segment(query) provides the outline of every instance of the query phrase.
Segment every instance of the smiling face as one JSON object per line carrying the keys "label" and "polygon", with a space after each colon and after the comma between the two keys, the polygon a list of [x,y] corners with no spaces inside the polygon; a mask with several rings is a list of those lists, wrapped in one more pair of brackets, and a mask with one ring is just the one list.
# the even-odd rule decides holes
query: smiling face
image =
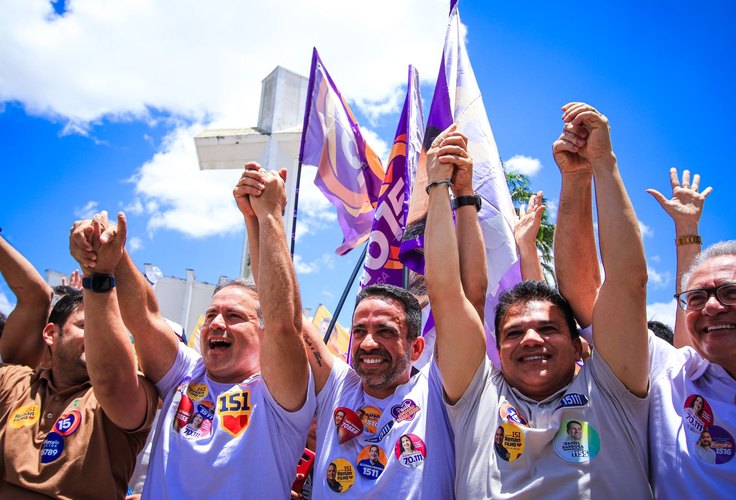
{"label": "smiling face", "polygon": [[401,439],[401,443],[402,449],[404,452],[408,452],[412,451],[413,445],[410,438],[407,436],[402,436]]}
{"label": "smiling face", "polygon": [[580,423],[576,422],[569,422],[567,426],[567,431],[569,436],[576,441],[580,441],[582,437],[582,427]]}
{"label": "smiling face", "polygon": [[[698,311],[685,311],[685,317],[693,347],[704,357],[710,361],[719,364],[729,372],[732,376],[736,375],[736,306],[723,306],[714,295],[710,295],[704,308]],[[715,287],[727,283],[736,283],[736,256],[730,255],[722,255],[707,260],[698,266],[692,273],[688,282],[687,290]]]}
{"label": "smiling face", "polygon": [[210,305],[205,313],[205,320],[200,332],[201,354],[209,377],[217,382],[238,383],[259,371],[259,355],[261,330],[258,317],[258,302],[252,291],[238,286],[227,286],[213,296]]}
{"label": "smiling face", "polygon": [[712,443],[712,438],[709,432],[705,431],[701,433],[701,434],[699,442],[700,442],[700,446],[704,448],[710,448]]}
{"label": "smiling face", "polygon": [[383,297],[369,297],[362,300],[357,307],[353,318],[351,356],[353,368],[361,378],[365,392],[373,397],[384,398],[393,393],[397,386],[410,380],[411,363],[417,360],[425,344],[421,337],[411,341],[407,340],[407,331],[402,304],[392,299]]}
{"label": "smiling face", "polygon": [[330,463],[328,466],[326,475],[328,480],[333,481],[335,481],[336,473],[336,466],[334,463]]}
{"label": "smiling face", "polygon": [[504,377],[508,383],[527,396],[540,401],[553,394],[571,381],[575,372],[575,361],[580,358],[582,348],[580,338],[573,339],[563,313],[557,306],[545,301],[517,302],[509,307],[500,324],[499,335],[499,352]]}
{"label": "smiling face", "polygon": [[379,451],[377,446],[371,446],[369,450],[369,458],[374,464],[377,460],[378,462],[379,455]]}

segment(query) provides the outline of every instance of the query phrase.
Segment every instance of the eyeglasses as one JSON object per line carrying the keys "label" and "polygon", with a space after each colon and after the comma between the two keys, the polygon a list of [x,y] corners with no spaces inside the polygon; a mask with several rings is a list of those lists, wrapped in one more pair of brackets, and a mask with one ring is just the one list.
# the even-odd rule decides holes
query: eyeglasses
{"label": "eyeglasses", "polygon": [[711,296],[715,295],[716,299],[724,306],[729,306],[736,305],[736,283],[727,283],[717,287],[689,290],[673,295],[677,299],[680,307],[686,311],[698,311],[703,309]]}

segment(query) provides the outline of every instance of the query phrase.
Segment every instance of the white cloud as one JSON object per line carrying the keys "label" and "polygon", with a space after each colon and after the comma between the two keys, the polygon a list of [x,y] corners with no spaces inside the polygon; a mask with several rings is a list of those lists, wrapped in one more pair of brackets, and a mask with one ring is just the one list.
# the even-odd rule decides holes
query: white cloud
{"label": "white cloud", "polygon": [[[192,137],[209,126],[240,127],[256,125],[262,79],[278,65],[308,76],[312,46],[316,47],[342,94],[368,117],[370,126],[384,114],[399,111],[409,63],[418,68],[423,82],[435,82],[447,24],[447,0],[368,1],[323,0],[316,9],[312,3],[295,0],[276,0],[269,2],[238,2],[181,0],[174,5],[163,2],[122,2],[110,0],[75,0],[63,16],[55,16],[48,1],[30,0],[5,6],[0,21],[0,69],[0,102],[19,101],[29,113],[66,121],[63,134],[76,133],[93,137],[94,126],[105,121],[145,120],[152,125],[163,119],[174,125],[157,154],[142,166],[134,179],[134,196],[126,208],[133,215],[148,214],[148,235],[165,228],[197,238],[240,230],[243,221],[228,194],[238,176],[232,171],[199,171]],[[297,238],[315,231],[336,219],[323,196],[306,187],[301,198]],[[364,135],[379,156],[385,159],[391,147],[363,126]],[[89,205],[79,212],[88,215],[98,206]],[[312,183],[304,177],[302,186]]]}
{"label": "white cloud", "polygon": [[385,170],[387,168],[390,151],[390,145],[383,140],[372,130],[362,127],[361,128],[361,133],[366,142],[381,160]]}
{"label": "white cloud", "polygon": [[13,310],[14,306],[3,292],[0,291],[0,311],[6,315],[7,315]]}
{"label": "white cloud", "polygon": [[673,299],[669,302],[665,302],[649,304],[646,306],[648,320],[655,320],[666,324],[674,329],[677,307],[676,299]]}
{"label": "white cloud", "polygon": [[519,173],[531,177],[537,174],[542,167],[541,161],[532,157],[521,155],[516,155],[503,162],[508,173]]}
{"label": "white cloud", "polygon": [[72,124],[68,129],[84,131],[89,123],[104,117],[123,119],[146,117],[150,109],[196,119],[229,117],[246,126],[257,117],[261,80],[278,64],[303,74],[308,74],[312,46],[317,47],[336,84],[348,99],[376,114],[396,110],[396,90],[406,83],[407,64],[417,65],[426,83],[435,79],[447,22],[447,0],[367,1],[324,0],[318,5],[298,0],[275,0],[268,2],[248,2],[180,0],[175,5],[167,2],[121,2],[113,0],[75,0],[63,17],[53,16],[50,1],[30,0],[5,4],[0,22],[0,67],[4,68],[0,86],[0,101],[20,101],[35,113],[65,118]]}
{"label": "white cloud", "polygon": [[648,226],[642,222],[643,221],[638,220],[639,229],[642,236],[642,238],[651,237],[655,236],[654,235],[654,231]]}
{"label": "white cloud", "polygon": [[91,219],[95,214],[99,212],[99,203],[96,201],[88,201],[84,206],[80,208],[78,207],[74,209],[74,214],[77,219]]}
{"label": "white cloud", "polygon": [[547,214],[551,221],[556,221],[558,212],[558,200],[551,199],[547,199],[545,203]]}
{"label": "white cloud", "polygon": [[313,274],[322,272],[327,269],[332,269],[334,266],[334,258],[332,255],[328,254],[323,255],[314,261],[310,262],[305,262],[299,254],[294,254],[294,266],[297,274]]}
{"label": "white cloud", "polygon": [[139,237],[132,237],[127,240],[126,245],[128,249],[132,252],[134,252],[143,248],[143,242],[141,238]]}
{"label": "white cloud", "polygon": [[650,266],[647,266],[648,280],[648,285],[656,289],[664,288],[670,285],[672,281],[672,274],[668,271],[661,272]]}

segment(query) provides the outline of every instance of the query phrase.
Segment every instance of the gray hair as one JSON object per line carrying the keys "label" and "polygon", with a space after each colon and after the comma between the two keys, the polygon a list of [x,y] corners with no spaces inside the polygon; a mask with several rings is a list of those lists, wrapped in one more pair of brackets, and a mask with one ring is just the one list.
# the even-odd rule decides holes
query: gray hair
{"label": "gray hair", "polygon": [[691,277],[696,268],[698,267],[706,261],[719,256],[732,256],[736,257],[736,240],[729,240],[716,243],[703,250],[697,255],[688,269],[683,275],[681,281],[681,289],[686,291]]}
{"label": "gray hair", "polygon": [[264,329],[265,327],[264,318],[258,295],[257,289],[254,283],[248,280],[241,278],[234,278],[217,285],[213,292],[213,296],[225,288],[230,287],[238,287],[244,289],[253,296],[257,304],[257,315],[259,322],[259,328]]}

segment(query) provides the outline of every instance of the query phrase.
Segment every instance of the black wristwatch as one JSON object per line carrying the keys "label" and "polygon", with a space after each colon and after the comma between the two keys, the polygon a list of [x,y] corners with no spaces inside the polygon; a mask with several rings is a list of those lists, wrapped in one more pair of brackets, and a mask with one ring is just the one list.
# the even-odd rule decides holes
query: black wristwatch
{"label": "black wristwatch", "polygon": [[83,288],[100,293],[108,292],[115,287],[116,280],[114,276],[109,274],[99,274],[95,273],[90,277],[84,277],[82,280],[82,284]]}
{"label": "black wristwatch", "polygon": [[477,211],[480,211],[482,205],[481,201],[481,197],[477,194],[466,196],[461,196],[453,199],[452,204],[453,211],[462,206],[467,206],[471,205],[475,207]]}

